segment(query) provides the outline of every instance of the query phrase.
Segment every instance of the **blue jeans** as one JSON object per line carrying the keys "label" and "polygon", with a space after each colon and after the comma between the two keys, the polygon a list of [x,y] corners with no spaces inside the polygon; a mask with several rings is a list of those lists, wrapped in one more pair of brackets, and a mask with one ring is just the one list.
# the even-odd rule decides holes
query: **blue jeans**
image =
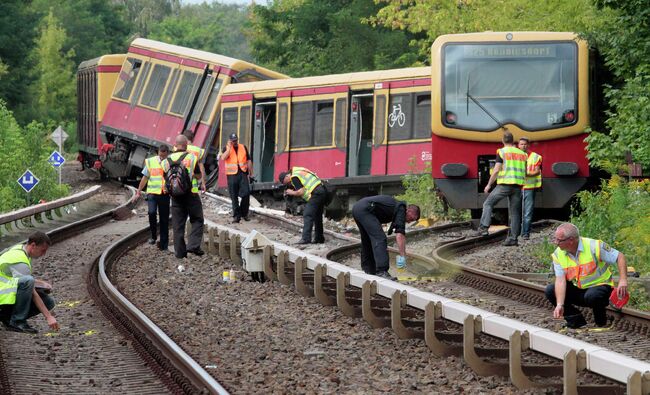
{"label": "blue jeans", "polygon": [[160,234],[160,241],[159,248],[164,250],[168,248],[169,240],[169,225],[170,203],[170,196],[166,194],[161,195],[151,194],[147,194],[148,210],[148,215],[152,240],[156,240],[158,227],[157,214],[159,218]]}
{"label": "blue jeans", "polygon": [[[15,325],[25,323],[27,319],[40,313],[40,312],[33,301],[32,294],[34,287],[35,281],[32,276],[27,275],[20,278],[18,282],[16,301],[13,307],[10,324]],[[38,289],[38,293],[42,300],[48,310],[52,310],[55,305],[54,299],[48,294]]]}
{"label": "blue jeans", "polygon": [[510,219],[510,227],[508,237],[508,239],[516,240],[520,233],[521,221],[521,190],[522,192],[521,186],[517,185],[498,184],[488,196],[483,205],[483,210],[480,222],[480,227],[483,229],[488,229],[491,223],[491,219],[494,205],[504,198],[508,197],[508,212]]}
{"label": "blue jeans", "polygon": [[526,236],[530,234],[530,226],[532,221],[534,208],[535,189],[524,189],[523,192],[523,200],[522,207],[523,205],[522,224],[522,235]]}

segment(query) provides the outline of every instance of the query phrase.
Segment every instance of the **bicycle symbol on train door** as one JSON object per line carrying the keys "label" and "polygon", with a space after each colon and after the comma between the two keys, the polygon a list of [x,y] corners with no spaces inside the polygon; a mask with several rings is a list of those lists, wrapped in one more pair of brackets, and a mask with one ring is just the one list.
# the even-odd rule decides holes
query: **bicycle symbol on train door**
{"label": "bicycle symbol on train door", "polygon": [[389,116],[389,127],[393,127],[396,123],[401,127],[403,127],[405,123],[405,115],[402,111],[401,106],[401,104],[395,104],[397,105],[393,105],[393,110],[391,114]]}

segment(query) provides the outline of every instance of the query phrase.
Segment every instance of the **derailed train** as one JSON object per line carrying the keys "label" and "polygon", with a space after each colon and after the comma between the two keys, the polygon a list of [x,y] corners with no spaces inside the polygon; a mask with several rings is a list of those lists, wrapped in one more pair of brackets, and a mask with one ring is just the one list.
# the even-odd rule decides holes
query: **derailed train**
{"label": "derailed train", "polygon": [[531,149],[544,157],[543,184],[535,203],[539,208],[560,209],[588,182],[589,170],[584,139],[590,116],[590,66],[587,45],[572,33],[517,32],[507,33],[488,32],[441,36],[433,43],[431,66],[300,78],[293,78],[235,59],[142,39],[135,40],[126,55],[113,55],[82,63],[79,68],[79,136],[84,161],[109,176],[125,179],[137,177],[145,159],[160,143],[172,143],[174,136],[188,128],[196,132],[195,144],[205,148],[209,184],[225,189],[225,178],[216,162],[216,154],[224,147],[229,133],[237,133],[240,141],[249,147],[254,164],[253,194],[269,204],[281,194],[275,189],[277,175],[292,166],[306,166],[337,187],[336,204],[345,211],[360,197],[378,193],[397,193],[401,188],[400,177],[410,171],[422,172],[430,161],[435,185],[452,207],[479,210],[486,196],[483,192],[504,128],[533,142]]}

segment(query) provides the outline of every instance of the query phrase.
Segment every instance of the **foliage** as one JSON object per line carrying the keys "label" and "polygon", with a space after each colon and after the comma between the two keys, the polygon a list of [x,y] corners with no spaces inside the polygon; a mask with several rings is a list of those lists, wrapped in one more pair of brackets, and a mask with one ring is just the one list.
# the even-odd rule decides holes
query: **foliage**
{"label": "foliage", "polygon": [[246,38],[243,33],[243,28],[247,21],[247,13],[245,8],[237,5],[225,5],[217,3],[207,4],[207,3],[183,6],[176,14],[167,16],[158,23],[153,25],[148,38],[187,47],[225,55],[236,58],[246,60],[252,59]]}
{"label": "foliage", "polygon": [[253,52],[257,60],[270,68],[296,77],[303,76],[340,73],[410,66],[420,64],[415,54],[415,49],[408,46],[412,35],[399,31],[391,31],[382,27],[374,27],[362,21],[376,13],[379,8],[372,0],[274,0],[267,6],[253,5],[249,35]]}
{"label": "foliage", "polygon": [[63,53],[62,50],[67,34],[51,11],[43,22],[40,35],[33,53],[35,65],[33,72],[35,81],[31,87],[31,118],[41,121],[52,120],[56,122],[73,119],[75,115],[75,95],[76,91],[73,58],[75,53],[71,50],[67,53]]}
{"label": "foliage", "polygon": [[372,23],[394,29],[406,31],[420,35],[417,44],[421,56],[428,56],[433,40],[443,34],[489,31],[565,31],[584,32],[602,17],[590,0],[555,0],[536,2],[525,0],[460,0],[456,1],[444,0],[376,0],[382,7],[375,17],[369,18]]}
{"label": "foliage", "polygon": [[608,182],[603,182],[601,191],[593,192],[583,191],[578,194],[578,207],[574,208],[571,221],[580,229],[581,235],[602,240],[610,244],[618,250],[624,253],[627,259],[628,266],[632,266],[642,274],[650,272],[650,180],[640,181],[627,181],[615,175]]}
{"label": "foliage", "polygon": [[[37,203],[42,199],[51,200],[65,195],[69,192],[67,185],[58,185],[58,173],[46,160],[55,148],[52,142],[47,139],[48,133],[42,124],[33,122],[23,128],[19,126],[12,114],[6,107],[5,103],[0,101],[0,151],[0,156],[4,162],[0,169],[0,212],[10,211],[25,206]],[[39,184],[29,193],[24,192],[17,181],[27,168],[40,180]]]}
{"label": "foliage", "polygon": [[612,84],[607,86],[606,96],[610,109],[606,123],[607,130],[592,131],[589,141],[590,158],[593,164],[613,172],[619,170],[623,165],[626,151],[630,151],[634,161],[646,169],[650,169],[650,146],[647,142],[650,135],[650,66],[647,61],[650,57],[650,9],[646,0],[596,0],[597,4],[608,17],[607,21],[594,30],[589,37],[595,44],[604,58],[606,66],[614,77]]}
{"label": "foliage", "polygon": [[555,251],[556,247],[553,243],[552,244],[546,236],[542,242],[533,246],[530,253],[538,262],[545,263],[549,263],[547,265],[542,264],[542,268],[541,272],[550,272],[552,267],[550,263],[551,257],[550,259],[551,254]]}
{"label": "foliage", "polygon": [[416,171],[415,162],[417,158],[413,157],[409,161],[410,170],[407,175],[402,176],[402,183],[404,190],[403,194],[395,196],[396,199],[405,201],[409,204],[415,204],[419,206],[421,210],[421,218],[433,218],[439,220],[445,220],[458,221],[467,219],[469,216],[468,210],[458,210],[450,208],[444,201],[442,197],[437,193],[431,173],[431,163],[426,161],[426,166],[423,172]]}
{"label": "foliage", "polygon": [[124,7],[127,21],[131,26],[132,30],[134,36],[146,37],[150,33],[150,29],[156,24],[161,21],[166,17],[173,14],[181,7],[180,0],[117,0],[114,2]]}

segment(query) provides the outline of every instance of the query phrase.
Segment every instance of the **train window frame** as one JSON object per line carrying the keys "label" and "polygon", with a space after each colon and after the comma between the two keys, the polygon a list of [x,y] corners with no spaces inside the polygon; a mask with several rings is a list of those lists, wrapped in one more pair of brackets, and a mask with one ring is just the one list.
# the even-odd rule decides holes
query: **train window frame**
{"label": "train window frame", "polygon": [[[217,113],[216,108],[219,106],[215,104],[218,103],[218,99],[222,92],[222,88],[224,87],[224,79],[217,77],[211,89],[205,104],[204,110],[202,114],[200,118],[200,122],[208,125],[213,118],[213,114]],[[207,113],[205,113],[205,109],[209,108],[213,108]]]}
{"label": "train window frame", "polygon": [[[412,135],[415,140],[424,139],[432,139],[431,116],[431,106],[432,96],[430,92],[415,92],[414,111],[413,118],[414,116],[413,131]],[[426,133],[420,134],[418,127],[420,123],[426,128],[421,130]],[[428,106],[421,104],[423,98],[428,98]],[[420,115],[424,117],[423,122],[418,122]]]}
{"label": "train window frame", "polygon": [[334,98],[331,99],[315,101],[313,109],[314,111],[314,117],[312,139],[312,147],[331,147],[333,144],[334,120]]}
{"label": "train window frame", "polygon": [[[119,92],[117,91],[119,82],[121,80],[119,76],[116,82],[115,87],[112,93],[112,98],[122,101],[129,102],[131,97],[133,94],[135,85],[140,77],[145,63],[144,59],[133,57],[127,57],[124,61],[121,69],[120,76],[124,73],[128,73],[129,75],[129,79],[125,81],[121,88]],[[130,71],[123,71],[127,63],[131,63]],[[128,94],[126,96],[119,94],[125,91],[127,86],[129,86]],[[134,69],[134,67],[137,63],[139,67]],[[135,75],[130,75],[132,72]],[[130,85],[129,84],[132,81]]]}
{"label": "train window frame", "polygon": [[181,75],[181,71],[179,68],[175,68],[172,73],[171,79],[170,79],[168,88],[165,91],[162,102],[160,108],[160,113],[164,114],[170,106],[173,97],[180,79],[179,78],[180,73]]}
{"label": "train window frame", "polygon": [[289,106],[289,102],[279,102],[277,109],[277,120],[276,153],[279,154],[284,153],[288,149],[287,144],[288,146],[288,132]]}
{"label": "train window frame", "polygon": [[342,151],[345,151],[347,147],[347,121],[348,117],[347,102],[348,100],[346,96],[342,98],[337,98],[335,102],[335,112],[334,141],[335,147]]}
{"label": "train window frame", "polygon": [[[299,148],[309,148],[313,146],[314,122],[314,105],[315,101],[308,101],[291,102],[290,128],[289,139],[289,147],[291,150]],[[295,116],[300,114],[301,118]],[[297,133],[298,129],[301,133]]]}
{"label": "train window frame", "polygon": [[375,94],[374,99],[374,126],[374,131],[373,142],[374,148],[377,148],[384,144],[384,141],[386,137],[386,107],[387,105],[386,94],[383,93],[379,94]]}
{"label": "train window frame", "polygon": [[142,67],[142,71],[140,76],[137,81],[134,91],[129,103],[130,103],[131,108],[135,107],[139,100],[143,91],[143,89],[150,74],[152,62],[146,61]]}
{"label": "train window frame", "polygon": [[172,71],[172,67],[161,63],[155,63],[151,72],[150,72],[141,97],[139,103],[140,106],[156,110],[160,107],[163,95],[169,83],[170,76]]}
{"label": "train window frame", "polygon": [[239,125],[238,129],[239,133],[239,141],[248,146],[250,145],[251,127],[251,105],[242,105],[239,110]]}
{"label": "train window frame", "polygon": [[209,74],[204,77],[204,83],[201,88],[197,93],[198,97],[190,118],[190,124],[199,123],[201,122],[201,118],[205,110],[205,106],[208,94],[207,92],[211,90],[213,85],[215,81],[215,77]]}
{"label": "train window frame", "polygon": [[[178,83],[175,89],[169,108],[168,113],[176,116],[183,117],[187,114],[188,109],[196,87],[200,82],[201,77],[200,73],[185,69],[183,70],[181,75],[178,79]],[[194,80],[190,86],[184,85],[188,83],[184,78],[189,75],[194,75]],[[183,99],[181,92],[182,88],[186,90],[182,93],[186,96],[183,103],[179,100]]]}
{"label": "train window frame", "polygon": [[[221,132],[220,151],[218,152],[223,152],[223,148],[225,148],[229,135],[237,130],[238,130],[239,116],[239,106],[224,107],[221,112]],[[234,119],[229,119],[230,114],[234,114]],[[231,124],[226,125],[227,122]]]}

